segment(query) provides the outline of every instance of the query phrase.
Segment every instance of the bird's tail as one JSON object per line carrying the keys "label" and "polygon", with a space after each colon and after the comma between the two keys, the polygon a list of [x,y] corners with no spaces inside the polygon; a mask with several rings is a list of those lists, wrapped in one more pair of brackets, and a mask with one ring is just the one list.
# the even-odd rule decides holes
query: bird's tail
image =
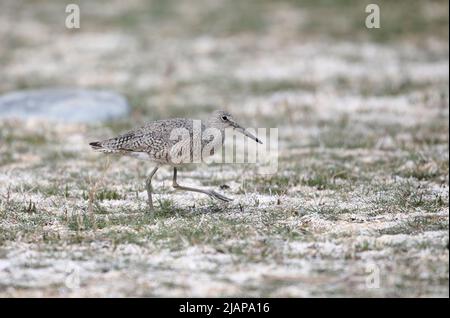
{"label": "bird's tail", "polygon": [[94,150],[99,151],[105,153],[120,153],[134,151],[129,148],[129,142],[133,140],[134,136],[134,133],[127,133],[114,138],[108,139],[101,141],[92,142],[89,144]]}
{"label": "bird's tail", "polygon": [[95,142],[92,142],[88,144],[95,150],[98,150],[103,148],[101,144],[101,142],[97,142],[99,141]]}
{"label": "bird's tail", "polygon": [[105,142],[99,141],[95,141],[97,142],[93,142],[89,143],[93,150],[104,153],[115,153],[119,150],[116,149],[113,149],[109,147],[108,147],[107,143],[105,146]]}

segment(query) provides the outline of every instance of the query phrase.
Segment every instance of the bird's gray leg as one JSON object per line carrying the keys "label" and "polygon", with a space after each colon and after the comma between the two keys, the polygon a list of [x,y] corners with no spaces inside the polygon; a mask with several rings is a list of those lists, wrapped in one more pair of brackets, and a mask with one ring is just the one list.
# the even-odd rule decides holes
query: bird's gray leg
{"label": "bird's gray leg", "polygon": [[214,198],[221,200],[225,202],[229,202],[233,200],[231,199],[226,197],[214,191],[205,190],[194,188],[182,186],[177,183],[177,168],[174,167],[173,183],[173,187],[178,190],[182,190],[196,192],[206,194]]}
{"label": "bird's gray leg", "polygon": [[152,178],[155,174],[157,171],[159,167],[155,167],[152,171],[148,177],[146,181],[146,188],[148,196],[148,203],[150,211],[153,211],[154,207],[153,208],[152,193],[152,186],[151,182]]}

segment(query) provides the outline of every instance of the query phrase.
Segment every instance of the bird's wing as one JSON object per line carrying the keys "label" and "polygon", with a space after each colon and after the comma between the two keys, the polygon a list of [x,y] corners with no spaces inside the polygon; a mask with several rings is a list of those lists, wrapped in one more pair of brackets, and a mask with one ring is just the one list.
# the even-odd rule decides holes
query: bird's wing
{"label": "bird's wing", "polygon": [[164,120],[152,122],[140,128],[128,132],[113,138],[97,142],[89,143],[96,150],[104,152],[138,152],[157,153],[167,151],[177,142],[176,139],[171,139],[171,135],[174,129],[179,128],[184,128],[191,129],[192,125],[188,120],[182,119],[174,119],[168,121]]}
{"label": "bird's wing", "polygon": [[140,145],[139,147],[139,142],[144,137],[136,132],[138,131],[131,131],[113,138],[108,139],[101,141],[90,143],[90,144],[94,149],[99,150],[106,152],[132,151],[139,151]]}

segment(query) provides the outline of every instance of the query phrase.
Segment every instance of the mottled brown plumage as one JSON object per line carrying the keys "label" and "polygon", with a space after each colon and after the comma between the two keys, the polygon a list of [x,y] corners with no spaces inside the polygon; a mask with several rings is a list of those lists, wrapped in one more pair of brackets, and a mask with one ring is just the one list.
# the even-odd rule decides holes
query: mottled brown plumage
{"label": "mottled brown plumage", "polygon": [[[130,131],[113,138],[90,143],[94,150],[109,154],[117,154],[131,156],[141,159],[150,161],[155,163],[156,167],[150,175],[147,181],[147,188],[149,205],[152,210],[153,208],[151,193],[151,179],[160,165],[170,165],[174,167],[174,173],[173,186],[178,189],[199,192],[207,194],[217,199],[227,202],[231,200],[216,192],[185,187],[180,186],[176,181],[177,171],[177,167],[193,161],[195,151],[199,151],[198,155],[202,156],[202,150],[207,144],[214,149],[223,145],[225,135],[224,132],[226,128],[231,127],[260,143],[262,142],[259,140],[234,121],[232,116],[228,112],[219,110],[214,112],[206,122],[192,119],[180,118],[167,119],[151,122],[139,128]],[[194,140],[200,140],[200,147],[196,147]],[[208,151],[207,156],[212,155],[215,151]],[[183,151],[188,148],[188,152]]]}

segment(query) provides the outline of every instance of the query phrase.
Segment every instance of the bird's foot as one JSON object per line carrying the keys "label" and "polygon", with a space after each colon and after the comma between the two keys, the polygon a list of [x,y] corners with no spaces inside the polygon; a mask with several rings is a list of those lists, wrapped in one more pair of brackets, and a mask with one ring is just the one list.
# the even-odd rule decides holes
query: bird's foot
{"label": "bird's foot", "polygon": [[225,202],[229,202],[233,201],[233,199],[226,197],[219,193],[214,191],[210,191],[209,193],[211,197],[212,197]]}

